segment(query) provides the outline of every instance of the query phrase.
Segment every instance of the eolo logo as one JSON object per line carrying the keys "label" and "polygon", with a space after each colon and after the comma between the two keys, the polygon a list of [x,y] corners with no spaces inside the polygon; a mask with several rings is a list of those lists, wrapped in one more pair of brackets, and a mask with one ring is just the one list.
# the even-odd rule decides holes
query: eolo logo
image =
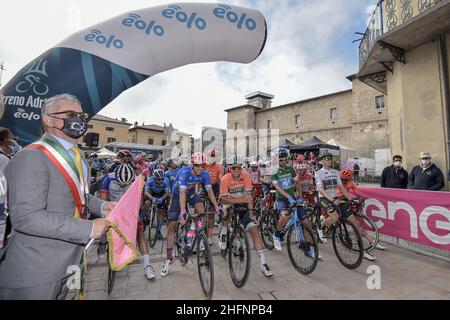
{"label": "eolo logo", "polygon": [[117,49],[121,49],[125,46],[124,45],[123,41],[119,39],[114,35],[108,36],[103,35],[101,30],[96,29],[92,29],[91,32],[84,37],[84,40],[90,42],[96,42],[99,44],[103,45],[107,48],[111,48],[111,46]]}
{"label": "eolo logo", "polygon": [[190,14],[185,13],[180,6],[176,5],[168,5],[168,9],[164,9],[161,13],[162,16],[166,18],[171,19],[175,18],[179,22],[186,24],[187,28],[191,29],[193,26],[199,30],[203,30],[206,28],[207,24],[205,20],[199,16],[197,12],[193,12]]}
{"label": "eolo logo", "polygon": [[163,36],[164,34],[164,28],[160,25],[155,22],[155,20],[146,21],[142,20],[140,15],[133,13],[126,18],[122,20],[122,25],[126,26],[127,27],[134,27],[138,29],[138,30],[142,30],[145,34],[149,35],[154,34],[157,36]]}
{"label": "eolo logo", "polygon": [[246,13],[241,14],[240,16],[231,9],[232,8],[226,5],[221,4],[216,8],[214,8],[213,13],[215,16],[221,19],[225,19],[225,18],[230,22],[234,24],[236,24],[237,29],[241,29],[243,26],[250,31],[252,31],[257,28],[256,27],[256,23],[253,19],[249,18],[248,18]]}

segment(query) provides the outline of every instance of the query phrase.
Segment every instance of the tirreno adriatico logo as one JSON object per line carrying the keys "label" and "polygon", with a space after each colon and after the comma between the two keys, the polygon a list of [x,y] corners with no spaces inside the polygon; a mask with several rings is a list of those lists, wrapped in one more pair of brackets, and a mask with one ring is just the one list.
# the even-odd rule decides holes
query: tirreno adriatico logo
{"label": "tirreno adriatico logo", "polygon": [[40,60],[34,62],[30,68],[25,72],[24,76],[24,80],[20,82],[16,85],[16,92],[21,93],[26,93],[32,91],[36,95],[41,96],[45,95],[49,92],[49,88],[47,84],[43,80],[48,80],[48,75],[46,69],[47,62],[42,59],[38,59]]}

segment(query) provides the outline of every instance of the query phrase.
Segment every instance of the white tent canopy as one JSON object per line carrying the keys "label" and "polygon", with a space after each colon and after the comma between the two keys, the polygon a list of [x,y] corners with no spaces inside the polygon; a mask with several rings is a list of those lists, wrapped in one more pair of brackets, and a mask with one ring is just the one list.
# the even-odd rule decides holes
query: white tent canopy
{"label": "white tent canopy", "polygon": [[115,157],[117,154],[111,151],[106,148],[103,148],[98,151],[94,153],[97,157],[102,158],[106,158]]}
{"label": "white tent canopy", "polygon": [[357,150],[346,146],[341,144],[338,142],[333,138],[326,142],[329,143],[327,144],[338,146],[340,149],[340,160],[341,164],[345,163],[349,158],[352,158],[356,156],[357,154]]}
{"label": "white tent canopy", "polygon": [[356,150],[350,147],[348,147],[339,143],[333,138],[326,142],[329,144],[333,145],[338,146],[342,149],[352,150]]}

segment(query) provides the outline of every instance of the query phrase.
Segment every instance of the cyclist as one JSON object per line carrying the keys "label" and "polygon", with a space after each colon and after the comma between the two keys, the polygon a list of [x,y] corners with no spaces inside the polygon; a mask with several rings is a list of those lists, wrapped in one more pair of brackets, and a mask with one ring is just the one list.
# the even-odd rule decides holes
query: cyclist
{"label": "cyclist", "polygon": [[337,222],[339,218],[339,216],[344,219],[347,218],[345,201],[339,200],[336,190],[339,189],[346,199],[352,199],[343,185],[338,171],[332,168],[333,161],[331,153],[326,152],[320,157],[323,167],[315,173],[316,186],[319,192],[319,202],[322,207],[326,209],[329,217],[324,220],[321,220],[321,227],[325,227],[329,228],[333,224]]}
{"label": "cyclist", "polygon": [[[250,234],[253,242],[254,247],[260,259],[261,272],[267,277],[273,276],[273,273],[270,269],[266,261],[262,241],[258,229],[258,224],[253,209],[252,185],[249,173],[243,170],[243,165],[244,159],[240,156],[232,156],[227,162],[230,166],[230,172],[223,177],[221,181],[221,188],[220,197],[223,203],[228,206],[232,205],[236,208],[242,208],[246,210],[239,212],[241,221],[246,229]],[[219,235],[219,247],[226,250],[227,220],[226,209],[224,211],[221,231]]]}
{"label": "cyclist", "polygon": [[160,231],[162,226],[166,219],[167,211],[167,199],[169,198],[170,188],[170,183],[164,176],[164,171],[161,169],[156,169],[153,173],[153,177],[150,177],[146,184],[145,189],[145,194],[146,198],[152,202],[157,203],[158,207],[158,217],[157,222],[156,235],[157,239],[162,239],[163,237]]}
{"label": "cyclist", "polygon": [[305,163],[301,163],[297,168],[297,175],[298,181],[301,186],[302,192],[302,196],[305,201],[307,201],[313,205],[316,203],[314,194],[315,188],[313,176],[308,170],[308,165]]}
{"label": "cyclist", "polygon": [[[134,169],[130,163],[126,163],[118,166],[114,173],[110,173],[105,179],[100,190],[100,198],[109,201],[119,201],[131,185],[135,178]],[[143,205],[141,205],[141,210],[139,218],[137,233],[137,241],[144,263],[144,272],[148,280],[154,279],[156,276],[150,263],[149,252],[147,241],[145,241],[143,226],[143,222],[145,209]],[[106,236],[100,240],[100,245],[106,246]]]}
{"label": "cyclist", "polygon": [[147,169],[149,165],[148,162],[144,162],[141,156],[136,156],[133,160],[133,164],[138,174],[142,173],[145,169]]}
{"label": "cyclist", "polygon": [[[213,148],[207,151],[208,157],[208,164],[206,164],[206,170],[209,174],[213,192],[216,199],[219,197],[220,191],[220,181],[223,175],[222,170],[223,170],[221,165],[217,163],[216,158],[216,150],[217,149]],[[212,241],[214,222],[214,212],[209,213],[208,220],[209,218],[208,225],[208,241],[210,245],[212,245]]]}
{"label": "cyclist", "polygon": [[209,197],[215,208],[216,212],[220,213],[222,210],[218,205],[215,197],[213,193],[209,174],[202,168],[206,162],[206,155],[199,153],[195,153],[191,155],[192,166],[182,168],[179,172],[174,186],[172,190],[168,219],[169,223],[167,233],[167,258],[161,270],[161,276],[164,277],[168,274],[170,267],[173,262],[173,249],[174,237],[176,229],[176,224],[179,219],[182,224],[186,223],[187,217],[187,203],[194,207],[197,213],[205,213],[203,201],[195,192],[196,185],[200,182],[205,188]]}
{"label": "cyclist", "polygon": [[[276,191],[276,201],[279,216],[279,220],[277,226],[277,230],[273,236],[273,241],[275,249],[282,251],[281,241],[283,236],[282,232],[289,219],[291,213],[289,206],[297,203],[296,192],[300,195],[302,194],[302,190],[301,186],[298,182],[298,178],[292,166],[287,164],[287,160],[290,152],[285,148],[281,148],[274,151],[274,160],[278,159],[279,166],[278,169],[272,172],[272,183]],[[300,220],[305,220],[305,223],[310,224],[309,220],[307,219],[307,214],[305,208],[301,207],[297,207],[297,215]],[[305,254],[310,257],[314,257],[314,252],[313,247]],[[302,198],[298,199],[303,202]]]}
{"label": "cyclist", "polygon": [[179,169],[178,170],[178,166],[174,159],[171,158],[167,160],[168,168],[168,169],[165,173],[165,178],[168,179],[169,183],[169,190],[171,191],[175,182],[177,173]]}
{"label": "cyclist", "polygon": [[[362,202],[363,198],[357,186],[357,185],[353,179],[353,169],[344,169],[340,170],[339,174],[344,187],[348,193],[357,196],[354,200],[358,203]],[[351,222],[357,226],[361,234],[369,243],[373,243],[374,240],[359,223],[357,219],[351,214],[348,218]],[[366,251],[364,253],[364,258],[369,259],[367,260],[373,261],[377,258]],[[339,199],[345,200],[344,196],[341,191],[337,188],[336,193]],[[379,243],[375,247],[384,251],[385,247]]]}

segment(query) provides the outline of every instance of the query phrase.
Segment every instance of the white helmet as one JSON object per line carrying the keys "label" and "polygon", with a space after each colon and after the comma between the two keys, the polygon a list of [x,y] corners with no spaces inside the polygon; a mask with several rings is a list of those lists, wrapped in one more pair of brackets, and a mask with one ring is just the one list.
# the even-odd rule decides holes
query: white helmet
{"label": "white helmet", "polygon": [[134,170],[131,164],[127,163],[120,165],[116,168],[115,172],[115,176],[119,184],[123,186],[127,186],[133,181],[135,177]]}

